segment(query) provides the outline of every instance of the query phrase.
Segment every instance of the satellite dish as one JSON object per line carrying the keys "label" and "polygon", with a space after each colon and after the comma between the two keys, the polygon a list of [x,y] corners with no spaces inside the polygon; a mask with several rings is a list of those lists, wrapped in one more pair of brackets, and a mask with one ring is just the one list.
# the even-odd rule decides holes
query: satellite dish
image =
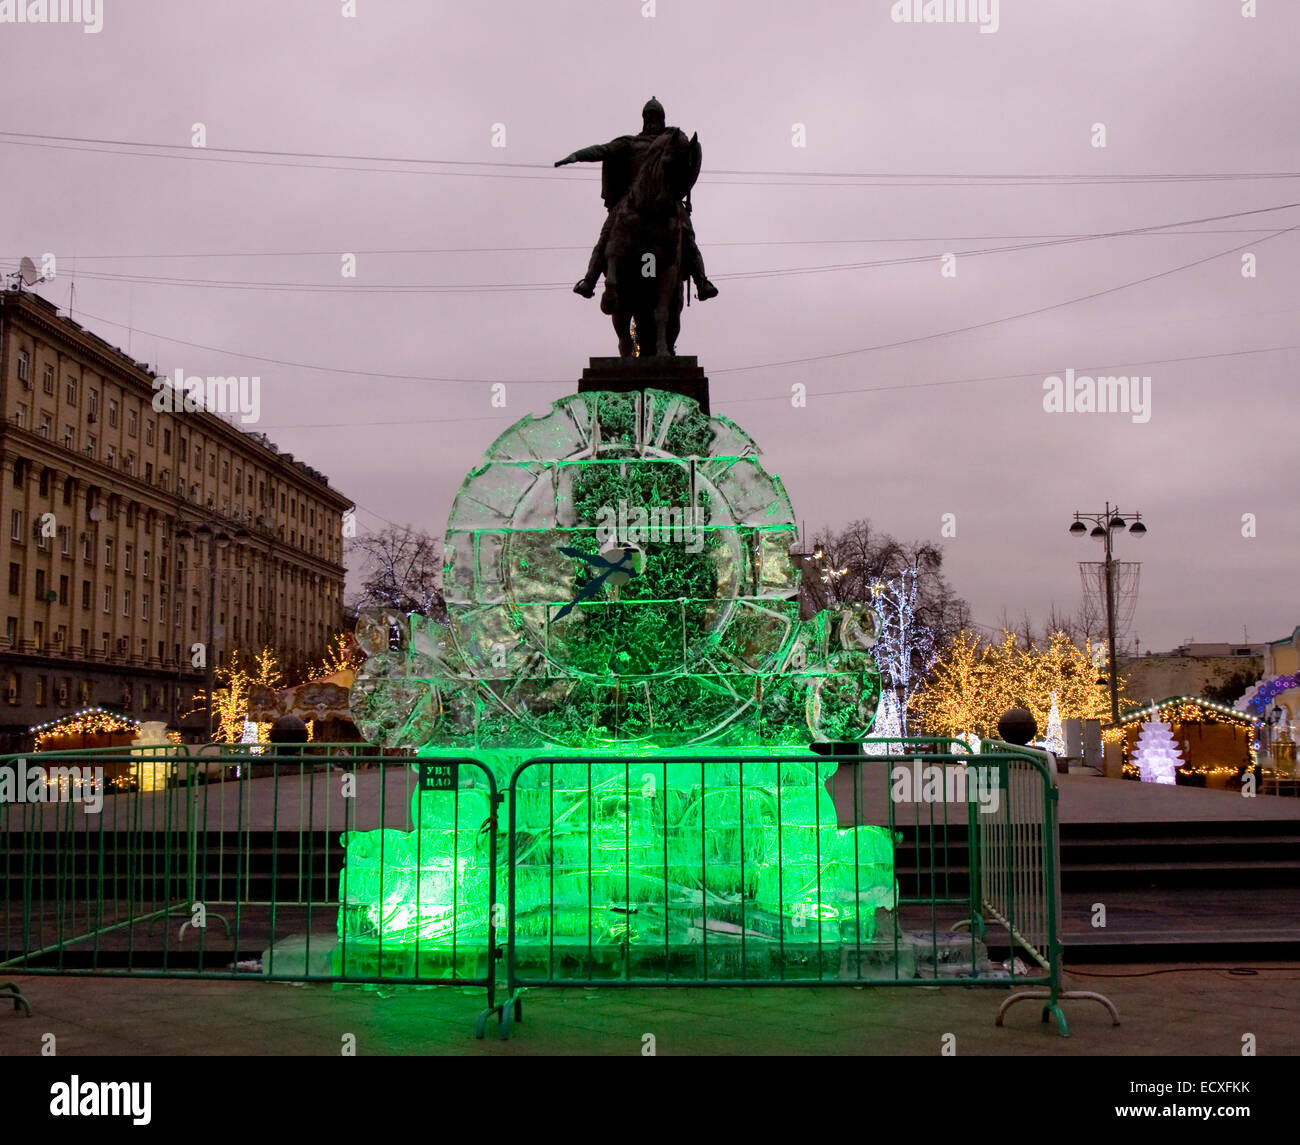
{"label": "satellite dish", "polygon": [[45,281],[38,273],[36,265],[30,257],[25,256],[20,259],[19,270],[15,273],[8,275],[11,279],[16,278],[19,282],[19,288],[30,287]]}
{"label": "satellite dish", "polygon": [[88,517],[94,522],[98,522],[103,520],[105,516],[104,508],[97,506],[89,510]]}

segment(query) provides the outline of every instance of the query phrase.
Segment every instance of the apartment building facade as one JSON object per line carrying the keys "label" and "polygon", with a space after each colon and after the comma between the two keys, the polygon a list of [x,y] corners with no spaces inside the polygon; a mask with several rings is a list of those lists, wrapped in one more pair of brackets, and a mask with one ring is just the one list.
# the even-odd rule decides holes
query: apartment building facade
{"label": "apartment building facade", "polygon": [[190,714],[209,662],[221,667],[236,649],[247,656],[270,644],[290,671],[318,660],[343,622],[343,521],[352,504],[312,468],[206,409],[156,410],[153,373],[31,293],[11,288],[0,293],[0,569],[6,580],[0,622],[0,745],[25,751],[28,728],[95,704],[197,733],[207,724],[205,713]]}

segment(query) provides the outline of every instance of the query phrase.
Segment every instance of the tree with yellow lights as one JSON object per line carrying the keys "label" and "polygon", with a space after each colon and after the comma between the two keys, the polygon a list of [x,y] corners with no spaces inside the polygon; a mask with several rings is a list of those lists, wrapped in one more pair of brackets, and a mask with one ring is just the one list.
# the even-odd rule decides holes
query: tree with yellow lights
{"label": "tree with yellow lights", "polygon": [[1098,685],[1090,641],[1080,648],[1061,630],[1050,635],[1046,648],[1022,646],[1014,634],[1006,631],[997,644],[986,644],[978,634],[964,629],[955,639],[949,651],[934,666],[930,680],[916,698],[916,705],[927,734],[948,737],[971,731],[983,737],[996,737],[998,720],[1009,707],[1022,706],[1033,715],[1040,729],[1046,729],[1054,692],[1062,719],[1108,719],[1110,699],[1106,690]]}
{"label": "tree with yellow lights", "polygon": [[[270,647],[264,647],[247,667],[241,662],[238,649],[232,652],[229,665],[215,670],[217,686],[214,690],[213,712],[214,716],[213,741],[219,743],[236,743],[241,740],[247,716],[250,689],[255,685],[262,685],[277,691],[284,686],[282,673],[276,653]],[[195,694],[196,710],[205,709],[207,703],[206,694],[201,691]]]}
{"label": "tree with yellow lights", "polygon": [[334,635],[327,646],[324,657],[308,676],[309,679],[317,680],[332,676],[343,670],[358,669],[364,661],[365,657],[353,638],[347,633],[339,632]]}

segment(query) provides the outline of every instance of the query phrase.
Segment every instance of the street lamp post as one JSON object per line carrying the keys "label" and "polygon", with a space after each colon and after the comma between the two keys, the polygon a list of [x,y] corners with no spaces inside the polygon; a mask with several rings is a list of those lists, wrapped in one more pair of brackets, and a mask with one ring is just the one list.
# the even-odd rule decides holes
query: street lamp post
{"label": "street lamp post", "polygon": [[[1118,724],[1119,718],[1116,641],[1116,563],[1113,556],[1113,532],[1126,528],[1136,539],[1145,536],[1147,530],[1141,519],[1141,513],[1121,513],[1107,502],[1104,513],[1076,513],[1068,531],[1075,536],[1087,535],[1104,542],[1104,568],[1109,668],[1109,684],[1112,726]],[[1089,522],[1095,527],[1088,530]]]}
{"label": "street lamp post", "polygon": [[[192,529],[183,525],[176,533],[177,539],[183,541],[195,540],[196,553],[206,547],[207,564],[197,566],[208,571],[208,593],[206,627],[206,643],[204,649],[207,742],[212,742],[215,721],[214,702],[215,676],[215,602],[218,571],[215,555],[219,549],[225,549],[231,542],[231,536],[221,529],[214,529],[206,523],[201,523]],[[249,535],[241,529],[235,532],[235,539],[242,542]]]}

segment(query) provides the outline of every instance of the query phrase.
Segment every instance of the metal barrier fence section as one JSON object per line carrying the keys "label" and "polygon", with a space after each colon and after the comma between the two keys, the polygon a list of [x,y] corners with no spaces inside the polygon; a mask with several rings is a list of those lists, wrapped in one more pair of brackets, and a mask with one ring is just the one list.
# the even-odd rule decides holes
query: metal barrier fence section
{"label": "metal barrier fence section", "polygon": [[496,952],[493,909],[497,876],[496,786],[491,770],[473,759],[430,761],[381,755],[366,746],[309,744],[300,748],[258,751],[254,745],[229,745],[192,752],[184,747],[108,749],[0,758],[0,972],[230,978],[396,985],[449,983],[483,987],[493,1005]]}
{"label": "metal barrier fence section", "polygon": [[1054,777],[1044,753],[987,742],[978,756],[951,740],[895,740],[863,744],[873,755],[541,757],[522,764],[510,779],[508,999],[499,1009],[502,1037],[521,1013],[520,991],[541,986],[905,985],[1037,986],[1066,1034],[1061,1008]]}

